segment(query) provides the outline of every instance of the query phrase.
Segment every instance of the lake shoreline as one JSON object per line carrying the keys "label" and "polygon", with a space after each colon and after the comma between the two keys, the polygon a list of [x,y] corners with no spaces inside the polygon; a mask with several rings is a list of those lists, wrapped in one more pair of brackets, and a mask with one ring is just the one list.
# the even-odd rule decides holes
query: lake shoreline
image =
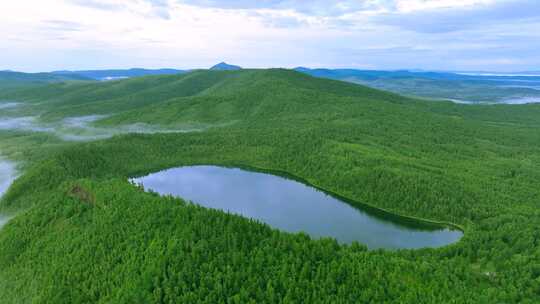
{"label": "lake shoreline", "polygon": [[404,215],[390,211],[380,207],[377,207],[373,205],[348,198],[340,194],[325,188],[295,175],[282,170],[270,169],[256,166],[235,164],[227,165],[219,165],[211,164],[214,166],[218,166],[228,168],[238,168],[256,172],[274,174],[286,178],[297,181],[331,195],[336,198],[355,204],[352,206],[371,210],[392,217],[397,217],[401,219],[418,221],[436,225],[440,228],[452,228],[460,231],[464,233],[467,231],[465,227],[455,223],[428,219],[408,215]]}
{"label": "lake shoreline", "polygon": [[[142,185],[144,189],[163,195],[172,195],[208,208],[234,213],[249,218],[259,220],[282,231],[292,233],[302,231],[312,234],[313,238],[328,237],[335,238],[343,244],[349,244],[355,241],[366,244],[371,249],[412,249],[445,247],[460,241],[465,233],[459,225],[404,216],[352,200],[334,192],[329,191],[306,180],[283,171],[271,170],[250,166],[229,163],[216,165],[212,164],[193,164],[167,168],[147,174],[141,174],[128,179],[131,184]],[[293,185],[300,185],[321,199],[298,196],[301,192],[291,190]],[[283,222],[283,217],[296,219],[295,224]],[[346,232],[336,232],[339,225],[346,225]],[[310,222],[312,218],[317,218],[316,229]],[[321,206],[320,199],[325,200],[329,205]],[[351,209],[344,214],[341,205]],[[278,183],[270,183],[269,178],[277,179]],[[250,190],[235,191],[238,187]],[[244,195],[249,195],[249,202],[245,199]],[[273,209],[265,209],[269,203]],[[274,213],[282,213],[278,219]],[[280,184],[292,185],[286,187]]]}

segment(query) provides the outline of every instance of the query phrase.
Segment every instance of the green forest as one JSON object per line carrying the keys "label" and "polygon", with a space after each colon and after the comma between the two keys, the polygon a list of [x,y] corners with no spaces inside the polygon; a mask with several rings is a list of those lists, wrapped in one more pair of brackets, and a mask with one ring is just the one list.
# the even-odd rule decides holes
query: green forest
{"label": "green forest", "polygon": [[[0,92],[0,100],[15,101],[22,105],[12,112],[20,116],[40,115],[36,123],[51,124],[73,116],[100,115],[91,127],[98,129],[117,129],[125,125],[154,126],[158,132],[115,134],[110,138],[93,141],[66,141],[51,133],[26,130],[0,130],[0,150],[7,158],[20,163],[21,174],[0,201],[0,212],[14,216],[0,231],[0,303],[540,303],[540,105],[463,105],[440,101],[419,100],[350,83],[317,78],[289,70],[196,71],[180,75],[152,76],[106,82],[79,80],[20,87]],[[464,237],[455,244],[435,249],[403,250],[369,250],[362,244],[343,245],[332,239],[313,240],[307,235],[285,233],[253,220],[191,204],[180,199],[148,192],[130,183],[127,179],[172,167],[197,164],[248,167],[284,172],[346,198],[397,214],[431,221],[452,223],[464,229]]]}

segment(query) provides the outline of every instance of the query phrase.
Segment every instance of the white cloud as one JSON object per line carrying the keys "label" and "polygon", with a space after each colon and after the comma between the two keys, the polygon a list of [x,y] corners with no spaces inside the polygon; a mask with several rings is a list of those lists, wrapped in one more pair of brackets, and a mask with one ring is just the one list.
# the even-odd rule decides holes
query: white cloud
{"label": "white cloud", "polygon": [[[221,1],[211,0],[41,0],[16,0],[3,2],[0,14],[0,68],[33,71],[61,69],[121,68],[137,66],[191,68],[206,67],[223,60],[253,67],[313,65],[322,66],[353,66],[380,68],[475,69],[492,63],[494,69],[540,69],[540,56],[536,55],[538,46],[540,4],[534,0],[360,0],[337,1],[265,0],[258,1],[244,0]],[[474,58],[483,58],[475,64]]]}
{"label": "white cloud", "polygon": [[450,9],[471,7],[489,5],[495,3],[495,0],[395,0],[395,6],[399,12],[406,12],[406,13],[425,10],[442,9]]}

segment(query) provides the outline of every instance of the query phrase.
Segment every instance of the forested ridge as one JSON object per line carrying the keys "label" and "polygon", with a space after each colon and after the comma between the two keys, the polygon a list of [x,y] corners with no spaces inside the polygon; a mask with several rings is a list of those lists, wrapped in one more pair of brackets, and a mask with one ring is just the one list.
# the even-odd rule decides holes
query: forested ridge
{"label": "forested ridge", "polygon": [[[540,302],[540,219],[538,182],[540,178],[540,109],[537,105],[515,106],[478,106],[416,100],[356,85],[315,78],[287,70],[248,70],[244,71],[198,71],[185,75],[145,77],[108,83],[56,84],[34,91],[27,89],[9,93],[11,98],[30,103],[37,102],[39,93],[47,101],[42,107],[45,119],[94,114],[95,109],[114,114],[97,123],[106,126],[140,122],[168,125],[199,125],[211,126],[203,132],[118,136],[104,141],[60,145],[39,150],[29,144],[24,153],[30,164],[2,199],[0,209],[18,214],[0,233],[0,293],[5,303],[474,303],[536,303]],[[465,234],[459,243],[436,249],[385,251],[368,251],[361,244],[339,245],[334,239],[312,240],[307,236],[284,233],[247,219],[146,192],[127,182],[127,178],[171,167],[197,164],[244,166],[281,171],[297,176],[312,184],[348,198],[403,215],[454,223],[464,228]]]}

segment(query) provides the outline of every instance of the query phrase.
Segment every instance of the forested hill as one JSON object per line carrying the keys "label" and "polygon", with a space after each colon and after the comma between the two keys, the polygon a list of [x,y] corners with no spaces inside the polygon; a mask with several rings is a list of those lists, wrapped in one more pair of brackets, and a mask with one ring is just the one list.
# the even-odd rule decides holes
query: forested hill
{"label": "forested hill", "polygon": [[28,88],[8,93],[0,92],[0,99],[23,101],[36,104],[33,107],[41,113],[41,118],[50,120],[65,117],[100,114],[105,115],[122,114],[109,120],[109,124],[120,122],[144,122],[172,125],[189,121],[212,123],[244,120],[251,116],[255,119],[283,119],[302,116],[309,120],[315,116],[328,116],[336,112],[355,115],[348,107],[363,107],[363,111],[389,106],[397,110],[412,109],[416,112],[420,111],[477,118],[491,121],[506,120],[522,123],[537,123],[538,106],[530,105],[519,107],[498,107],[472,106],[466,107],[445,102],[420,101],[364,86],[339,81],[316,78],[292,70],[272,69],[267,70],[215,71],[201,70],[179,75],[167,75],[149,76],[108,82],[64,83],[56,83],[46,87]]}
{"label": "forested hill", "polygon": [[88,81],[92,79],[81,75],[59,75],[51,73],[26,73],[10,71],[0,71],[0,90],[5,91],[6,90],[25,87],[40,85],[46,85],[52,83],[58,82],[75,81]]}
{"label": "forested hill", "polygon": [[[178,122],[184,115],[175,115],[184,108],[191,108],[190,112],[208,115],[207,111],[220,113],[222,119],[237,119],[241,115],[260,107],[284,105],[289,108],[283,108],[285,117],[306,111],[322,112],[316,108],[305,107],[314,105],[336,107],[327,101],[335,99],[360,98],[364,100],[397,101],[406,100],[400,96],[344,82],[318,79],[293,71],[276,69],[270,70],[216,71],[202,70],[180,75],[149,76],[123,80],[106,82],[71,83],[58,83],[45,87],[37,87],[33,89],[25,89],[0,95],[1,99],[24,101],[35,105],[45,120],[73,116],[100,114],[108,115],[126,112],[121,119],[130,120],[128,111],[132,111],[132,120],[150,120],[140,115],[158,112],[169,115],[157,115],[152,122],[161,124]],[[270,113],[259,108],[258,112],[263,116]],[[237,111],[233,107],[240,107],[242,111]],[[267,109],[273,111],[277,109]]]}
{"label": "forested hill", "polygon": [[[197,71],[181,75],[153,76],[101,83],[59,83],[5,93],[0,98],[17,101],[40,114],[40,120],[53,121],[83,115],[108,115],[96,123],[103,129],[134,123],[165,125],[172,129],[188,125],[204,125],[199,132],[125,135],[88,143],[63,143],[62,147],[48,148],[49,136],[27,131],[0,133],[0,148],[21,149],[17,155],[28,162],[26,170],[0,201],[0,209],[17,214],[0,232],[0,294],[4,303],[536,303],[540,302],[540,212],[538,208],[540,169],[540,105],[485,106],[418,100],[345,82],[315,78],[295,71],[279,70]],[[351,205],[368,204],[397,214],[456,224],[464,228],[465,235],[458,243],[439,249],[384,251],[368,251],[360,243],[345,247],[334,240],[312,240],[304,234],[288,234],[240,217],[187,204],[183,200],[143,192],[126,179],[175,166],[196,164],[252,167],[288,173],[317,186],[351,199]]]}

